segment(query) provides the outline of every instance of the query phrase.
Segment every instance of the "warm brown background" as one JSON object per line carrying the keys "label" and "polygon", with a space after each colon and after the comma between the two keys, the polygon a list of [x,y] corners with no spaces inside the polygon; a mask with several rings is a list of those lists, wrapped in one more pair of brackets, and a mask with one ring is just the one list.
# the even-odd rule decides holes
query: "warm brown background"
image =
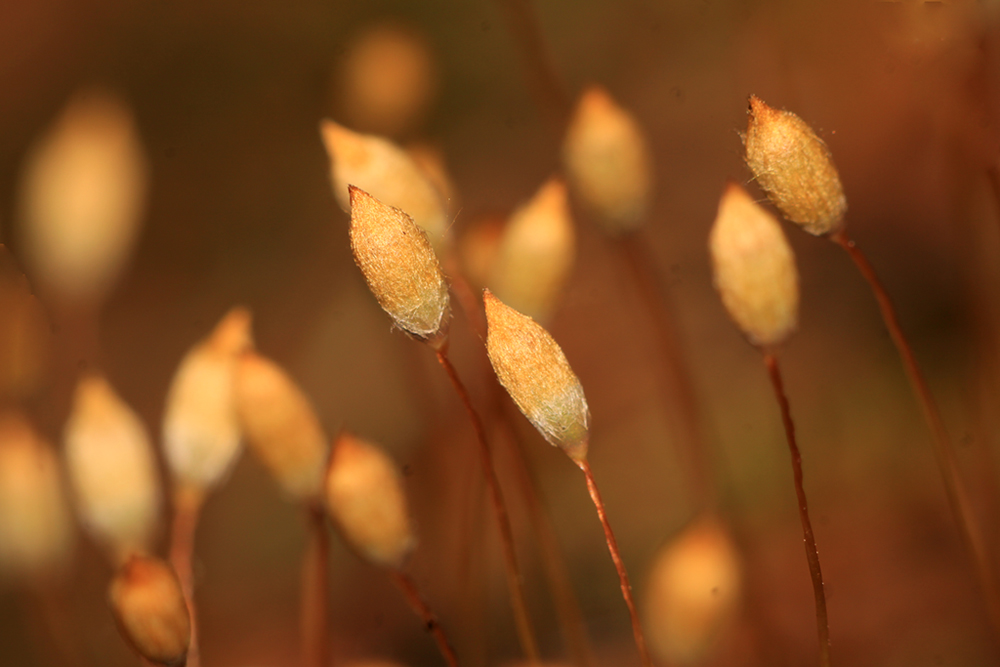
{"label": "warm brown background", "polygon": [[[425,33],[439,60],[442,91],[420,135],[442,145],[463,203],[455,231],[482,212],[511,209],[557,168],[558,137],[532,97],[522,58],[498,0],[421,2],[5,0],[0,8],[0,231],[16,254],[16,188],[21,157],[78,84],[98,82],[120,90],[132,102],[152,164],[151,200],[136,255],[101,316],[101,364],[119,390],[157,432],[166,386],[181,355],[234,302],[253,308],[258,348],[284,364],[309,392],[331,433],[343,424],[382,443],[404,464],[422,541],[410,567],[454,636],[465,665],[495,664],[518,656],[489,515],[482,511],[470,539],[467,479],[476,475],[469,427],[426,349],[390,329],[349,257],[345,216],[332,201],[316,123],[339,109],[334,76],[354,33],[377,19],[395,18]],[[749,180],[740,156],[748,93],[799,113],[828,140],[849,199],[849,225],[890,288],[970,475],[994,548],[998,386],[1000,338],[1000,214],[984,174],[1000,152],[1000,6],[996,3],[537,1],[534,6],[556,71],[571,92],[589,82],[604,83],[647,129],[656,158],[656,202],[645,233],[671,295],[726,493],[726,510],[746,537],[762,652],[744,621],[722,639],[712,664],[814,664],[816,651],[811,596],[781,425],[758,356],[731,325],[709,283],[706,236],[725,179]],[[788,228],[802,274],[801,328],[782,351],[828,588],[834,660],[837,665],[986,665],[998,662],[932,458],[930,440],[871,297],[845,255],[831,244]],[[648,559],[691,512],[658,388],[656,339],[618,257],[589,223],[581,219],[579,258],[561,310],[551,328],[586,387],[593,414],[592,462],[640,596]],[[246,458],[208,505],[197,541],[204,663],[209,667],[274,667],[297,664],[297,581],[304,522],[252,460]],[[607,663],[635,664],[625,609],[579,472],[519,421],[594,637]],[[335,542],[331,591],[335,658],[389,657],[415,664],[440,664],[431,644],[382,573],[359,562]],[[135,660],[119,640],[103,600],[108,570],[97,551],[82,538],[62,613],[81,665],[133,665]],[[17,667],[56,664],[28,603],[10,586],[0,594],[0,663]],[[516,502],[513,521],[525,547],[532,606],[548,658],[564,657],[521,508]],[[460,315],[454,327],[456,362],[482,404],[488,394],[481,347]],[[75,361],[59,359],[48,392],[33,409],[43,429],[55,439],[66,410],[65,379]],[[463,543],[485,534],[490,571],[463,568]],[[476,624],[471,593],[486,586],[487,624]]]}

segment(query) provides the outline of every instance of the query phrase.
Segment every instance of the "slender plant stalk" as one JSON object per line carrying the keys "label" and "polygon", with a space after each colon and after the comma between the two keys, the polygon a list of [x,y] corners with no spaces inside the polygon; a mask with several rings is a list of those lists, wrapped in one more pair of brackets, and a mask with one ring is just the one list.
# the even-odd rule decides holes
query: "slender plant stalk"
{"label": "slender plant stalk", "polygon": [[[467,664],[479,667],[487,665],[485,616],[486,586],[486,577],[482,576],[486,565],[484,556],[487,526],[490,522],[486,518],[485,482],[483,475],[471,474],[466,476],[464,490],[460,497],[465,506],[461,518],[461,526],[458,533],[461,538],[462,552],[455,579],[458,588],[464,593],[465,600],[461,622],[463,630],[459,636],[464,645]],[[463,459],[462,464],[476,466],[476,462],[467,462]],[[478,457],[477,450],[468,450],[472,455]]]}
{"label": "slender plant stalk", "polygon": [[302,569],[301,618],[302,657],[304,667],[329,667],[328,618],[328,582],[329,536],[327,530],[324,511],[318,503],[311,503],[307,508],[308,530],[308,543],[304,556]]}
{"label": "slender plant stalk", "polygon": [[[595,667],[596,660],[593,648],[588,637],[584,618],[570,580],[568,569],[553,526],[544,508],[538,492],[537,483],[528,467],[522,441],[515,436],[509,421],[503,420],[507,434],[520,492],[528,508],[528,512],[541,552],[543,565],[555,605],[557,618],[560,628],[575,664],[585,667]],[[508,420],[510,416],[501,403],[498,408]]]}
{"label": "slender plant stalk", "polygon": [[804,486],[800,451],[797,444],[794,426],[777,359],[773,353],[764,353],[764,360],[780,409],[785,432],[790,451],[799,512],[803,530],[805,549],[812,581],[816,610],[817,629],[819,638],[821,667],[830,667],[830,646],[829,627],[825,591],[818,551],[808,509]]}
{"label": "slender plant stalk", "polygon": [[200,667],[200,651],[196,604],[194,600],[192,561],[195,535],[202,505],[203,497],[200,491],[184,487],[175,489],[174,498],[174,513],[171,534],[170,551],[169,555],[171,564],[177,574],[189,613],[191,625],[190,645],[186,663],[187,667]]}
{"label": "slender plant stalk", "polygon": [[449,667],[457,667],[458,663],[456,655],[443,629],[427,603],[420,594],[415,584],[409,576],[400,570],[392,569],[390,574],[397,586],[403,594],[411,607],[422,620],[427,631],[432,634],[442,655]]}
{"label": "slender plant stalk", "polygon": [[[575,662],[583,667],[595,667],[594,651],[587,636],[583,615],[571,584],[565,560],[550,521],[539,496],[537,484],[528,466],[522,443],[516,436],[511,414],[505,408],[502,390],[497,384],[490,382],[494,400],[495,423],[502,427],[507,440],[511,445],[508,449],[513,462],[520,493],[526,504],[530,521],[540,549],[543,567],[555,605],[557,618],[562,633]],[[451,278],[451,287],[472,328],[481,339],[485,340],[487,334],[485,318],[478,301],[461,272],[457,262],[451,259],[448,263]],[[492,376],[492,369],[487,370]]]}
{"label": "slender plant stalk", "polygon": [[584,460],[577,462],[585,476],[588,491],[595,506],[605,534],[607,545],[619,577],[622,594],[630,615],[634,638],[643,667],[652,667],[652,662],[646,644],[641,624],[634,601],[630,582],[625,566],[622,560],[615,536],[606,515],[605,508],[588,462]]}
{"label": "slender plant stalk", "polygon": [[528,662],[537,663],[539,659],[537,644],[531,625],[524,594],[523,583],[515,552],[513,536],[506,507],[496,474],[482,422],[472,403],[467,391],[444,349],[436,351],[437,359],[445,370],[456,392],[459,396],[472,422],[477,438],[481,463],[486,480],[500,533],[511,603],[520,642]]}
{"label": "slender plant stalk", "polygon": [[669,300],[655,269],[655,262],[649,252],[648,247],[636,232],[619,239],[620,246],[644,304],[652,320],[659,342],[663,376],[667,387],[671,394],[672,411],[680,424],[681,440],[686,451],[689,465],[693,499],[697,507],[705,507],[714,497],[708,457],[708,450],[700,423],[695,391],[690,370],[684,360]]}
{"label": "slender plant stalk", "polygon": [[902,330],[892,301],[866,256],[842,228],[830,238],[847,252],[871,288],[877,301],[885,324],[903,362],[904,368],[933,437],[935,455],[942,475],[950,507],[978,576],[990,620],[996,633],[1000,634],[1000,594],[989,559],[982,530],[976,519],[968,492],[960,474],[955,451],[936,403],[924,378],[912,349]]}

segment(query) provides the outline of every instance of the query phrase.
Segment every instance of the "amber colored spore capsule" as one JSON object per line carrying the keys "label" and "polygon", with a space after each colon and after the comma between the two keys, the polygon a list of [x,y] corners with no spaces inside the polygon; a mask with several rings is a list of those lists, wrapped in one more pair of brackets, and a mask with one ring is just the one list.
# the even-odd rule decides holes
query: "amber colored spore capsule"
{"label": "amber colored spore capsule", "polygon": [[119,570],[110,583],[108,597],[113,615],[124,638],[140,655],[155,664],[170,667],[178,667],[185,664],[191,636],[191,623],[188,609],[177,576],[168,564],[157,558],[144,556],[132,556]]}
{"label": "amber colored spore capsule", "polygon": [[826,145],[805,121],[792,112],[772,108],[755,96],[750,96],[748,129],[745,138],[746,160],[756,180],[774,204],[787,219],[799,225],[806,231],[815,235],[823,235],[835,232],[843,225],[846,208],[846,200],[838,173]]}

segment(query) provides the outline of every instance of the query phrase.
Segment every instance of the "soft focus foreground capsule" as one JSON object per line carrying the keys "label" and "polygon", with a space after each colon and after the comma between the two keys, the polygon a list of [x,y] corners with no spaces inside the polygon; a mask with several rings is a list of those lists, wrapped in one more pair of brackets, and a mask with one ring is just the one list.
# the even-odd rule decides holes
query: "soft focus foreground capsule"
{"label": "soft focus foreground capsule", "polygon": [[598,223],[611,235],[629,231],[641,225],[649,207],[652,183],[652,162],[646,139],[634,118],[616,103],[602,87],[592,86],[582,94],[567,130],[563,145],[563,160],[570,185],[575,193],[596,215]]}
{"label": "soft focus foreground capsule", "polygon": [[815,236],[836,232],[843,224],[846,207],[846,200],[837,170],[826,145],[804,121],[792,112],[772,108],[755,96],[750,96],[748,130],[745,138],[746,160],[757,181],[773,203],[788,219]]}
{"label": "soft focus foreground capsule", "polygon": [[130,111],[119,99],[104,93],[89,90],[74,97],[45,137],[36,144],[27,160],[22,186],[20,231],[24,242],[26,256],[33,273],[65,300],[92,302],[101,300],[121,271],[137,238],[147,186],[147,164]]}
{"label": "soft focus foreground capsule", "polygon": [[109,602],[120,632],[130,645],[144,658],[157,665],[176,667],[185,664],[191,636],[191,621],[177,576],[166,563],[156,558],[133,555],[119,570],[109,585]]}
{"label": "soft focus foreground capsule", "polygon": [[437,347],[445,343],[450,316],[448,287],[437,258],[425,234],[404,211],[385,204],[361,189],[350,186],[351,214],[350,239],[355,261],[362,272],[371,291],[380,305],[401,329]]}
{"label": "soft focus foreground capsule", "polygon": [[95,538],[109,548],[115,561],[121,562],[133,552],[146,552],[158,522],[161,500],[161,492],[153,448],[145,427],[133,410],[123,402],[104,378],[93,375],[81,379],[77,385],[72,410],[64,432],[65,453],[69,475],[75,494],[76,508],[82,523]]}
{"label": "soft focus foreground capsule", "polygon": [[551,444],[559,447],[578,464],[586,459],[589,435],[589,411],[582,387],[560,347],[546,330],[530,318],[505,305],[487,289],[483,294],[488,325],[487,352],[498,379],[525,416]]}
{"label": "soft focus foreground capsule", "polygon": [[713,519],[702,519],[688,527],[656,555],[647,584],[645,618],[652,649],[665,664],[697,664],[704,658],[737,607],[741,589],[741,568],[736,550],[723,526]]}
{"label": "soft focus foreground capsule", "polygon": [[729,184],[720,201],[717,217],[711,231],[709,244],[714,272],[715,285],[730,316],[753,344],[763,346],[781,343],[796,327],[798,302],[798,277],[792,252],[777,220],[760,206],[738,185]]}
{"label": "soft focus foreground capsule", "polygon": [[235,386],[236,404],[241,426],[249,447],[267,468],[285,492],[295,499],[306,500],[319,497],[328,453],[328,444],[312,405],[306,396],[277,364],[249,350],[241,355],[237,365]]}
{"label": "soft focus foreground capsule", "polygon": [[168,392],[163,423],[164,448],[167,462],[178,485],[196,490],[205,490],[219,483],[234,463],[240,452],[241,437],[234,400],[234,376],[237,356],[252,346],[250,311],[237,307],[228,312],[205,341],[199,343],[182,359]]}
{"label": "soft focus foreground capsule", "polygon": [[375,564],[395,569],[399,569],[417,542],[410,522],[402,477],[394,461],[377,446],[347,433],[342,433],[334,444],[325,484],[327,508],[346,540],[358,554]]}
{"label": "soft focus foreground capsule", "polygon": [[569,210],[565,185],[560,179],[554,178],[546,182],[530,201],[513,214],[503,234],[490,281],[490,288],[502,302],[538,321],[546,321],[550,319],[560,292],[572,267],[575,250],[575,232]]}
{"label": "soft focus foreground capsule", "polygon": [[405,151],[388,140],[375,136],[356,133],[334,122],[326,120],[320,124],[321,135],[330,159],[331,180],[335,198],[343,210],[350,212],[352,208],[349,186],[356,186],[388,205],[404,210],[427,235],[436,252],[444,256],[451,247],[449,219],[444,201],[433,183]]}
{"label": "soft focus foreground capsule", "polygon": [[0,413],[0,573],[11,577],[42,576],[63,565],[68,558],[72,542],[72,527],[61,480],[58,458],[48,443],[44,442],[22,415],[12,412]]}
{"label": "soft focus foreground capsule", "polygon": [[341,73],[342,85],[341,93],[344,112],[352,125],[377,133],[394,136],[414,127],[422,120],[438,89],[437,71],[431,52],[425,39],[414,30],[395,24],[381,24],[365,30],[348,48]]}

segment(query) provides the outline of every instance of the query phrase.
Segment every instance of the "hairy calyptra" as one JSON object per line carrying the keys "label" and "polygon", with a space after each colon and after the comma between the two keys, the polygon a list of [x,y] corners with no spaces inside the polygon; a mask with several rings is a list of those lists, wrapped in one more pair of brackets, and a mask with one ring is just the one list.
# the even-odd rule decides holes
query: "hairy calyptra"
{"label": "hairy calyptra", "polygon": [[488,324],[487,351],[497,377],[524,415],[552,445],[560,447],[577,464],[586,459],[588,446],[590,413],[581,383],[571,368],[561,348],[546,330],[529,317],[504,304],[488,290],[484,290],[484,300]]}
{"label": "hairy calyptra", "polygon": [[745,142],[747,163],[761,187],[786,218],[813,235],[823,235],[835,232],[842,227],[846,210],[846,200],[837,170],[826,145],[804,120],[792,112],[772,108],[752,94],[749,101],[749,119]]}
{"label": "hairy calyptra", "polygon": [[350,241],[355,260],[377,301],[399,327],[416,338],[426,341],[438,348],[446,341],[450,313],[448,286],[435,253],[426,235],[404,211],[383,203],[360,188],[349,186],[351,205]]}

